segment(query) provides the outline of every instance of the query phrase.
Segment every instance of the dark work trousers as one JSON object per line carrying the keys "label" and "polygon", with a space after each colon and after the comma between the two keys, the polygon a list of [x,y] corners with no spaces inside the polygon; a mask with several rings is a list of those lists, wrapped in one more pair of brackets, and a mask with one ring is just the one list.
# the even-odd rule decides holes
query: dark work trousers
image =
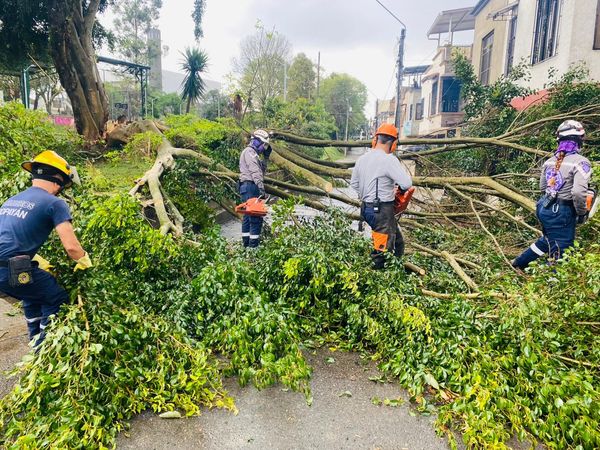
{"label": "dark work trousers", "polygon": [[44,330],[48,324],[49,316],[58,313],[60,306],[68,300],[68,294],[57,282],[54,276],[47,272],[36,267],[33,267],[32,276],[33,283],[12,288],[9,284],[8,268],[0,268],[0,291],[10,296],[22,301],[25,316],[30,340],[36,339],[36,345],[42,342],[45,337]]}
{"label": "dark work trousers", "polygon": [[542,225],[543,236],[541,237],[513,261],[513,266],[517,268],[524,269],[532,262],[545,254],[550,260],[556,260],[561,258],[565,250],[573,246],[575,238],[576,220],[576,213],[572,202],[568,202],[560,201],[547,208],[542,207],[542,200],[537,202],[536,212],[537,216]]}
{"label": "dark work trousers", "polygon": [[[392,251],[396,257],[401,257],[404,253],[405,246],[404,239],[396,219],[395,215],[393,202],[385,202],[380,204],[379,213],[375,213],[372,204],[368,203],[363,203],[362,210],[363,219],[369,224],[373,231],[388,235],[387,246],[387,251]],[[383,269],[385,262],[385,257],[384,252],[373,249],[371,255],[375,269]]]}
{"label": "dark work trousers", "polygon": [[[260,236],[263,224],[263,217],[257,217],[246,215],[244,215],[242,223],[242,239],[244,247],[257,248],[260,242]],[[250,199],[259,197],[260,194],[258,186],[253,182],[247,181],[240,183],[240,194],[243,203]]]}

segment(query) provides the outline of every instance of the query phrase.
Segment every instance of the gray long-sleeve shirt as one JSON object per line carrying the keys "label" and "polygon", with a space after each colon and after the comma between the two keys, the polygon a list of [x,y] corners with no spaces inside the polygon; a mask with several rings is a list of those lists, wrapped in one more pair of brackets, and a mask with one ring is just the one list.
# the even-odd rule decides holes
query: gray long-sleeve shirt
{"label": "gray long-sleeve shirt", "polygon": [[264,190],[264,176],[267,166],[267,161],[261,161],[255,149],[249,146],[242,151],[240,158],[240,182],[251,181],[255,183],[260,190]]}
{"label": "gray long-sleeve shirt", "polygon": [[[584,215],[587,213],[586,202],[590,179],[592,175],[592,168],[588,159],[579,154],[566,155],[559,170],[565,184],[560,189],[557,194],[557,198],[561,200],[573,200],[577,215]],[[546,171],[552,169],[556,164],[556,157],[552,157],[544,163],[540,179],[540,189],[544,194],[547,189]]]}
{"label": "gray long-sleeve shirt", "polygon": [[385,202],[394,201],[395,195],[395,185],[397,185],[403,190],[409,189],[412,185],[412,180],[408,172],[394,154],[386,154],[382,149],[373,149],[358,159],[352,173],[351,182],[351,186],[358,194],[361,201],[370,203],[374,201],[376,197],[377,184],[376,180],[378,180],[378,192],[380,201]]}

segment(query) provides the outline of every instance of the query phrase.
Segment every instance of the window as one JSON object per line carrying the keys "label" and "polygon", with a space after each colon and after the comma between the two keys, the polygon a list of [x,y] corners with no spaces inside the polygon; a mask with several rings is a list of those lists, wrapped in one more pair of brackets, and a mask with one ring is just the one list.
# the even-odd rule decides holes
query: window
{"label": "window", "polygon": [[506,65],[505,70],[505,75],[508,76],[512,69],[514,62],[514,52],[516,36],[517,22],[517,16],[515,15],[510,19],[509,26],[507,49]]}
{"label": "window", "polygon": [[482,39],[482,43],[480,65],[480,72],[479,76],[480,82],[484,85],[488,85],[490,81],[490,70],[492,58],[492,54],[494,38],[494,33],[493,31]]}
{"label": "window", "polygon": [[414,107],[412,103],[409,108],[409,120],[413,120],[413,109]]}
{"label": "window", "polygon": [[415,120],[421,120],[423,119],[423,115],[424,105],[425,99],[421,99],[419,103],[416,104],[415,113]]}
{"label": "window", "polygon": [[438,96],[439,80],[436,80],[433,84],[432,88],[431,101],[430,108],[430,112],[429,116],[432,116],[437,114],[438,102]]}
{"label": "window", "polygon": [[559,10],[560,0],[538,0],[536,15],[536,21],[534,33],[534,39],[532,53],[532,65],[541,62],[555,55],[557,48],[559,21]]}
{"label": "window", "polygon": [[458,79],[452,78],[444,78],[442,85],[442,108],[441,112],[446,113],[460,112],[460,99],[461,83]]}
{"label": "window", "polygon": [[597,10],[596,15],[595,29],[594,50],[600,50],[600,0],[598,0]]}

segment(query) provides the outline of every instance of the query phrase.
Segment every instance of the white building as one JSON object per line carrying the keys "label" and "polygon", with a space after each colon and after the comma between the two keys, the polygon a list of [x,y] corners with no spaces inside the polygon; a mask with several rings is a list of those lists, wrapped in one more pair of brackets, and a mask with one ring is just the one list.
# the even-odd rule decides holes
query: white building
{"label": "white building", "polygon": [[524,61],[531,66],[531,80],[527,82],[528,86],[535,89],[543,89],[550,80],[553,71],[558,78],[576,64],[585,63],[590,71],[591,78],[600,81],[600,0],[480,0],[473,9],[473,13],[476,17],[474,56],[475,68],[482,82],[492,82],[510,69],[510,66]]}

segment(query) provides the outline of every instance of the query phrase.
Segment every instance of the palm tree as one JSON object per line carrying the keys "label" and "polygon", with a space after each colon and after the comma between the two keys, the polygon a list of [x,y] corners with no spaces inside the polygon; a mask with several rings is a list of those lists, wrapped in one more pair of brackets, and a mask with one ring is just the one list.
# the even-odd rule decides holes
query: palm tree
{"label": "palm tree", "polygon": [[202,73],[205,72],[208,66],[208,57],[205,52],[197,48],[188,48],[182,53],[183,59],[181,63],[184,71],[186,75],[182,83],[182,99],[187,100],[186,113],[190,112],[191,103],[198,101],[203,95],[205,90],[205,83],[201,76]]}

